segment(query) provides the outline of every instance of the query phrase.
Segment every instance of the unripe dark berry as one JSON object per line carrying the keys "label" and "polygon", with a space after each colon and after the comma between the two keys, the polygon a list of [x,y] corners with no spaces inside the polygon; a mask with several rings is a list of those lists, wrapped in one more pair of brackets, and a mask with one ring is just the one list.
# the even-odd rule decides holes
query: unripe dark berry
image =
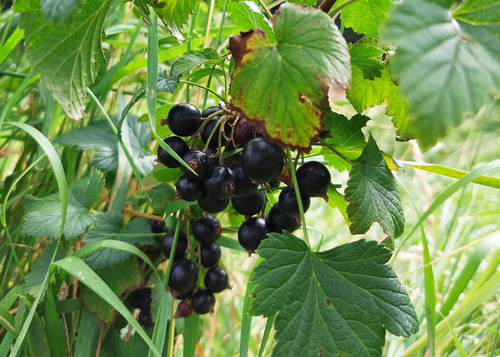
{"label": "unripe dark berry", "polygon": [[192,225],[192,232],[195,239],[202,243],[214,243],[220,237],[222,230],[221,224],[218,219],[212,216],[208,215],[207,217],[203,217],[195,221]]}
{"label": "unripe dark berry", "polygon": [[221,250],[219,245],[215,243],[203,244],[202,242],[200,252],[201,259],[201,263],[203,267],[211,267],[217,265],[221,257]]}
{"label": "unripe dark berry", "polygon": [[246,215],[251,216],[258,213],[263,209],[265,202],[265,195],[263,191],[258,191],[248,196],[236,196],[231,198],[232,205],[235,210],[242,215]]}
{"label": "unripe dark berry", "polygon": [[[171,136],[162,140],[182,159],[186,155],[189,150],[189,148],[182,138],[175,136]],[[157,155],[158,159],[161,163],[167,167],[172,168],[176,168],[181,166],[181,163],[174,158],[171,154],[160,146],[158,146]]]}
{"label": "unripe dark berry", "polygon": [[198,200],[201,196],[204,190],[204,186],[202,181],[195,177],[190,176],[185,174],[179,178],[176,184],[177,193],[180,198],[187,201],[194,201]]}
{"label": "unripe dark berry", "polygon": [[198,176],[195,175],[184,166],[181,167],[181,169],[185,174],[190,176],[199,178],[203,178],[205,174],[208,167],[208,159],[207,155],[203,152],[198,150],[192,150],[187,153],[183,158],[184,161]]}
{"label": "unripe dark berry", "polygon": [[213,197],[206,193],[205,193],[201,195],[201,197],[197,200],[199,206],[205,211],[209,213],[217,213],[221,212],[228,206],[229,202],[229,198],[221,199],[220,199]]}
{"label": "unripe dark berry", "polygon": [[259,245],[261,241],[267,237],[267,228],[265,220],[261,218],[254,217],[249,219],[242,223],[238,231],[238,238],[239,242],[244,249],[250,254],[256,250]]}
{"label": "unripe dark berry", "polygon": [[[183,232],[179,232],[175,251],[174,258],[182,258],[185,254],[187,247],[188,243],[186,234]],[[175,231],[172,230],[167,233],[165,238],[163,239],[161,244],[162,246],[162,250],[166,258],[169,258],[173,246],[174,238]]]}
{"label": "unripe dark berry", "polygon": [[322,164],[315,161],[311,161],[304,164],[298,168],[297,173],[297,179],[300,191],[307,195],[311,197],[315,197],[324,195],[326,193],[331,181],[331,176],[327,168]]}
{"label": "unripe dark berry", "polygon": [[195,287],[197,282],[198,276],[198,270],[196,265],[193,261],[183,258],[175,261],[172,267],[168,287],[173,291],[174,295],[181,295],[187,293]]}
{"label": "unripe dark berry", "polygon": [[291,232],[295,231],[299,226],[295,218],[291,217],[282,210],[278,203],[271,208],[266,218],[267,227],[269,232],[273,232],[280,233],[284,230]]}
{"label": "unripe dark berry", "polygon": [[187,300],[183,300],[178,304],[176,314],[175,312],[174,318],[185,318],[189,317],[192,313],[193,311],[191,302]]}
{"label": "unripe dark berry", "polygon": [[191,299],[192,307],[195,312],[199,314],[205,314],[209,312],[214,312],[215,298],[214,294],[206,289],[198,289],[198,291],[193,295]]}
{"label": "unripe dark berry", "polygon": [[214,267],[209,269],[206,273],[204,280],[205,287],[211,292],[218,293],[224,290],[229,287],[228,280],[228,276],[227,272],[223,269],[219,267]]}
{"label": "unripe dark berry", "polygon": [[[287,187],[282,190],[279,196],[279,205],[284,212],[289,215],[292,216],[298,215],[300,213],[299,210],[297,197],[295,191],[294,187]],[[302,206],[305,213],[310,205],[310,197],[305,194],[301,192],[301,196]]]}
{"label": "unripe dark berry", "polygon": [[195,134],[202,122],[201,117],[200,111],[194,105],[187,103],[182,103],[176,105],[170,109],[167,119],[167,123],[171,131],[175,134],[181,136],[189,136]]}
{"label": "unripe dark berry", "polygon": [[272,143],[263,138],[259,137],[247,143],[243,149],[242,153],[241,162],[243,170],[248,177],[259,182],[267,182],[276,178],[282,170],[284,164],[283,153],[282,149],[276,143]]}
{"label": "unripe dark berry", "polygon": [[252,182],[245,173],[241,165],[241,162],[237,162],[232,165],[231,168],[236,177],[236,187],[233,194],[239,196],[247,196],[257,191],[258,185]]}
{"label": "unripe dark berry", "polygon": [[239,146],[241,146],[246,145],[249,141],[253,139],[255,132],[254,128],[250,125],[246,119],[247,118],[241,118],[236,124],[233,135],[235,143]]}
{"label": "unripe dark berry", "polygon": [[205,189],[208,194],[213,197],[220,199],[224,199],[230,197],[234,190],[236,185],[236,177],[232,170],[229,167],[217,165],[212,168],[210,175],[205,181]]}

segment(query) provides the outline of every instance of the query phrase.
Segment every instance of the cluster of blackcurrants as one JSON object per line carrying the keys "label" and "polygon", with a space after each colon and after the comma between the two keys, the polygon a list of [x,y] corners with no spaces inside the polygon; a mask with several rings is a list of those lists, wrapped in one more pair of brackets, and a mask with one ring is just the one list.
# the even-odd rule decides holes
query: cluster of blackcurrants
{"label": "cluster of blackcurrants", "polygon": [[[177,104],[169,111],[167,125],[176,136],[170,136],[163,140],[187,165],[182,164],[159,145],[158,150],[158,161],[170,168],[181,168],[183,174],[176,183],[177,198],[189,201],[197,201],[205,215],[191,224],[193,237],[200,243],[200,259],[202,267],[209,268],[204,277],[205,288],[197,288],[198,270],[194,262],[184,257],[189,240],[185,233],[179,233],[169,284],[173,296],[179,299],[190,299],[193,310],[200,314],[212,311],[215,301],[214,294],[228,287],[227,273],[218,266],[221,253],[216,241],[220,236],[222,228],[216,217],[209,215],[224,211],[231,204],[234,209],[247,218],[238,229],[238,239],[243,248],[252,254],[269,232],[295,231],[300,225],[299,207],[296,192],[293,187],[282,188],[278,202],[266,213],[266,190],[281,188],[273,187],[279,177],[288,177],[282,148],[277,144],[255,135],[255,130],[244,120],[235,119],[218,107],[209,107],[202,113],[192,104]],[[331,179],[328,169],[318,161],[308,161],[297,169],[297,180],[304,212],[310,207],[310,197],[325,196]],[[225,146],[227,152],[242,146],[241,152],[230,157],[231,166],[224,165],[221,150]],[[162,243],[163,252],[168,258],[174,239],[173,232],[168,232]],[[204,145],[204,150],[195,146],[198,133]],[[193,143],[190,149],[183,137],[193,136]],[[178,309],[189,310],[188,302],[183,301]]]}

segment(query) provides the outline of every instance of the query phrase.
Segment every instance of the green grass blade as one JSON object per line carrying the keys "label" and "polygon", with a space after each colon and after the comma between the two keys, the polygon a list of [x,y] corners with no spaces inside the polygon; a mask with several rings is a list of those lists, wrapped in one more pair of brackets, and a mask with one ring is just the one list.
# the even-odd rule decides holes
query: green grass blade
{"label": "green grass blade", "polygon": [[260,345],[258,357],[262,357],[265,351],[266,345],[273,326],[276,315],[271,315],[273,316],[268,317],[265,328],[263,336],[261,341],[261,345]]}
{"label": "green grass blade", "polygon": [[53,265],[64,270],[79,280],[80,282],[88,287],[120,313],[136,331],[139,334],[156,356],[160,357],[161,355],[157,349],[153,342],[128,309],[103,280],[79,258],[75,257],[67,257],[53,263]]}
{"label": "green grass blade", "polygon": [[450,325],[449,327],[449,331],[452,336],[453,339],[458,351],[459,352],[461,357],[467,357],[467,355],[459,340],[457,336],[451,327]]}
{"label": "green grass blade", "polygon": [[0,344],[0,357],[3,357],[8,356],[11,347],[15,337],[12,333],[8,332],[6,332]]}
{"label": "green grass blade", "polygon": [[51,356],[56,357],[62,357],[67,356],[66,345],[65,333],[58,314],[55,302],[54,294],[50,285],[47,290],[46,297],[44,305],[44,315],[45,329],[50,351],[51,351]]}
{"label": "green grass blade", "polygon": [[423,228],[421,225],[421,238],[423,250],[424,274],[425,305],[425,312],[427,324],[426,323],[427,330],[428,352],[431,357],[435,357],[435,348],[436,338],[435,334],[436,316],[436,306],[435,283],[433,269],[431,264],[429,264],[431,261],[427,239]]}
{"label": "green grass blade", "polygon": [[19,43],[22,39],[24,35],[24,30],[20,28],[16,28],[16,30],[11,34],[9,38],[0,48],[0,64],[4,61],[15,48]]}
{"label": "green grass blade", "polygon": [[80,320],[78,328],[78,332],[74,356],[77,357],[90,357],[95,356],[96,348],[98,341],[100,328],[101,324],[98,318],[91,313],[88,309],[84,308],[81,311]]}
{"label": "green grass blade", "polygon": [[249,348],[250,336],[252,319],[253,317],[249,313],[251,305],[252,299],[251,295],[256,284],[251,283],[254,273],[254,269],[252,269],[247,285],[244,298],[244,302],[242,314],[242,322],[240,336],[240,357],[247,357]]}
{"label": "green grass blade", "polygon": [[2,307],[0,307],[0,326],[3,326],[6,330],[7,331],[15,335],[16,335],[15,326],[15,321],[14,316],[11,315],[8,310]]}
{"label": "green grass blade", "polygon": [[[159,309],[155,321],[155,325],[153,335],[153,340],[158,350],[163,354],[163,350],[165,342],[165,337],[167,330],[168,326],[168,322],[170,318],[169,313],[170,314],[168,293],[167,293],[166,289],[162,289]],[[163,286],[162,280],[156,275],[151,278],[152,283],[156,285]],[[148,354],[151,355],[151,350]]]}
{"label": "green grass blade", "polygon": [[194,357],[195,355],[197,342],[199,337],[199,326],[200,314],[194,313],[184,321],[184,325],[183,338],[184,342],[183,347],[183,357]]}

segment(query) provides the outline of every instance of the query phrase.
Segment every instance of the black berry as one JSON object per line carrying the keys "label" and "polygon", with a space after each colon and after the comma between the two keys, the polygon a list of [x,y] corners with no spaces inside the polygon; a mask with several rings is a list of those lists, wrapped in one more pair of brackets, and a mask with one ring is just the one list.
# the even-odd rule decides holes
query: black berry
{"label": "black berry", "polygon": [[209,213],[217,213],[221,212],[228,206],[229,202],[229,198],[221,199],[216,198],[211,196],[204,192],[198,200],[198,205],[205,211]]}
{"label": "black berry", "polygon": [[223,269],[219,267],[213,267],[208,270],[205,276],[204,280],[205,286],[209,291],[214,293],[218,293],[228,288],[228,276],[227,272]]}
{"label": "black berry", "polygon": [[222,230],[221,224],[218,219],[210,215],[195,221],[192,226],[192,232],[195,239],[202,243],[212,243],[216,241],[220,237]]}
{"label": "black berry", "polygon": [[[201,136],[203,143],[207,143],[209,138],[217,124],[221,119],[221,117],[216,116],[209,121],[204,128]],[[219,135],[220,125],[216,127],[216,132],[212,136],[210,140],[209,146],[214,148],[218,147],[218,141]],[[231,133],[231,127],[226,120],[224,127],[224,132],[227,137],[230,137]],[[227,141],[222,134],[221,141],[222,146],[226,145]]]}
{"label": "black berry", "polygon": [[[186,155],[189,150],[189,148],[182,138],[176,136],[172,136],[162,140],[182,159]],[[181,163],[174,158],[171,154],[160,146],[158,146],[157,155],[158,159],[161,163],[167,167],[172,168],[176,168],[181,166]]]}
{"label": "black berry", "polygon": [[[289,215],[292,216],[299,214],[299,210],[297,197],[295,191],[294,187],[287,187],[282,190],[279,196],[279,205],[284,212]],[[302,206],[305,213],[310,205],[310,197],[305,194],[306,193],[301,192],[301,196]]]}
{"label": "black berry", "polygon": [[209,169],[207,170],[210,170],[210,168],[215,166],[219,164],[219,160],[217,155],[217,148],[215,148],[209,147],[206,152],[206,153],[208,160],[208,165]]}
{"label": "black berry", "polygon": [[182,295],[187,293],[195,287],[197,282],[198,276],[198,270],[196,265],[193,261],[183,258],[182,258],[174,262],[171,272],[168,286],[175,294],[172,295]]}
{"label": "black berry", "polygon": [[149,328],[153,326],[153,322],[150,310],[141,310],[138,317],[138,322],[145,328]]}
{"label": "black berry", "polygon": [[195,312],[199,314],[205,314],[209,312],[213,312],[215,303],[215,298],[214,294],[206,289],[199,289],[191,298],[192,307]]}
{"label": "black berry", "polygon": [[187,153],[183,158],[184,161],[198,176],[195,175],[185,167],[183,165],[181,168],[185,174],[194,177],[203,178],[208,167],[208,159],[207,155],[203,152],[198,150],[192,150]]}
{"label": "black berry", "polygon": [[255,138],[246,144],[242,151],[241,164],[246,175],[251,179],[261,182],[267,182],[276,178],[282,170],[284,163],[282,149],[276,144],[270,142],[263,138]]}
{"label": "black berry", "polygon": [[248,143],[254,137],[255,131],[254,129],[248,122],[244,117],[237,122],[234,130],[233,137],[235,142],[238,146],[242,146]]}
{"label": "black berry", "polygon": [[238,231],[238,238],[239,242],[244,249],[250,254],[256,250],[262,240],[266,238],[267,234],[267,229],[265,220],[262,218],[258,218],[254,217],[249,219],[242,223]]}
{"label": "black berry", "polygon": [[326,193],[331,180],[331,176],[327,168],[322,164],[315,161],[311,161],[304,164],[298,168],[297,173],[297,178],[300,191],[307,195],[311,197],[315,197],[324,195]]}
{"label": "black berry", "polygon": [[176,105],[170,109],[167,119],[167,123],[172,132],[177,135],[182,136],[189,136],[194,134],[198,129],[202,123],[200,111],[194,105],[187,103],[182,103]]}
{"label": "black berry", "polygon": [[[187,247],[188,243],[186,234],[183,232],[179,232],[178,238],[175,251],[174,258],[182,258],[185,254]],[[169,258],[174,240],[174,231],[172,230],[167,233],[165,238],[163,239],[161,244],[162,246],[162,250],[166,258]]]}
{"label": "black berry", "polygon": [[258,185],[252,182],[245,173],[241,165],[241,162],[237,162],[232,165],[231,168],[236,177],[236,187],[233,194],[239,196],[247,196],[253,193],[258,189]]}
{"label": "black berry", "polygon": [[265,195],[263,191],[258,191],[248,196],[231,197],[232,207],[239,213],[243,215],[251,216],[258,213],[263,209],[265,202]]}
{"label": "black berry", "polygon": [[202,118],[206,118],[211,115],[221,110],[221,108],[217,106],[210,106],[212,107],[208,107],[201,113]]}
{"label": "black berry", "polygon": [[266,218],[268,231],[273,232],[280,233],[284,230],[291,232],[295,231],[299,226],[295,218],[291,217],[282,210],[278,203],[271,208]]}
{"label": "black berry", "polygon": [[217,265],[221,257],[221,250],[219,245],[215,243],[203,244],[202,242],[200,251],[202,252],[200,253],[201,259],[201,263],[203,267],[211,267]]}
{"label": "black berry", "polygon": [[234,190],[236,185],[236,177],[232,170],[229,167],[217,165],[212,168],[210,176],[206,179],[205,184],[205,188],[207,193],[211,196],[216,198],[223,199],[230,197]]}
{"label": "black berry", "polygon": [[134,308],[138,308],[142,310],[146,310],[150,309],[152,300],[151,295],[151,289],[149,288],[141,288],[143,289],[139,289],[132,291],[126,300],[130,305],[130,306]]}
{"label": "black berry", "polygon": [[194,201],[198,200],[201,196],[203,192],[204,188],[202,181],[194,177],[187,175],[182,175],[178,180],[176,184],[177,193],[180,198],[187,201]]}
{"label": "black berry", "polygon": [[151,228],[151,231],[154,233],[162,233],[166,232],[165,222],[163,221],[153,220],[151,219],[148,221]]}

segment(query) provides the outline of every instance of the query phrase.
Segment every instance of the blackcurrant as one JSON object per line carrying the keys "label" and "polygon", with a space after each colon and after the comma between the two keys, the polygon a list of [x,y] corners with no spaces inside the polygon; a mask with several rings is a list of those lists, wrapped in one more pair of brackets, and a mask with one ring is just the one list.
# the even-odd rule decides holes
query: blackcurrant
{"label": "blackcurrant", "polygon": [[171,131],[175,134],[181,136],[189,136],[195,134],[202,122],[201,117],[200,111],[194,105],[187,103],[182,103],[176,105],[170,109],[167,119],[167,123]]}
{"label": "blackcurrant", "polygon": [[211,169],[211,173],[209,177],[205,180],[205,189],[208,194],[213,197],[220,199],[224,199],[231,196],[235,188],[236,184],[236,177],[232,170],[229,167],[217,165]]}
{"label": "blackcurrant", "polygon": [[256,250],[262,240],[266,238],[267,234],[267,228],[265,220],[261,218],[254,217],[249,219],[242,223],[238,231],[238,238],[239,242],[244,249],[250,254]]}
{"label": "blackcurrant", "polygon": [[248,122],[244,117],[237,122],[234,130],[233,137],[235,142],[238,146],[242,146],[246,144],[254,137],[255,131],[254,129]]}
{"label": "blackcurrant", "polygon": [[[185,254],[187,247],[188,243],[186,234],[183,232],[179,232],[175,251],[174,258],[182,258]],[[161,244],[162,246],[162,250],[166,258],[169,258],[174,240],[174,236],[175,232],[172,230],[167,233],[165,238],[163,239]]]}
{"label": "blackcurrant", "polygon": [[[294,187],[287,187],[282,190],[279,196],[279,205],[282,210],[288,215],[293,216],[299,214],[299,210],[297,197],[295,191]],[[302,206],[305,213],[310,205],[310,197],[305,194],[301,192],[301,196]]]}
{"label": "blackcurrant", "polygon": [[151,231],[154,233],[162,233],[166,232],[165,223],[165,221],[160,221],[151,219],[148,221],[151,228]]}
{"label": "blackcurrant", "polygon": [[180,198],[187,201],[194,201],[198,200],[201,196],[204,190],[204,186],[202,181],[195,177],[187,175],[183,175],[177,180],[176,185],[177,193]]}
{"label": "blackcurrant", "polygon": [[192,307],[195,312],[199,314],[205,314],[209,312],[213,312],[215,303],[215,298],[214,294],[206,289],[198,289],[198,291],[193,295],[191,299]]}
{"label": "blackcurrant", "polygon": [[278,203],[273,205],[266,218],[267,227],[269,232],[273,232],[280,233],[284,230],[291,232],[295,231],[299,226],[295,218],[291,217],[282,210]]}
{"label": "blackcurrant", "polygon": [[209,213],[217,213],[221,212],[228,206],[229,202],[229,198],[221,199],[216,198],[211,196],[206,193],[205,193],[201,195],[201,197],[197,200],[199,206],[205,211]]}
{"label": "blackcurrant", "polygon": [[209,147],[206,152],[206,153],[208,160],[208,168],[209,168],[207,172],[208,174],[210,172],[210,168],[215,166],[218,165],[219,165],[219,159],[217,155],[217,148],[215,148]]}
{"label": "blackcurrant", "polygon": [[216,241],[220,237],[222,230],[221,224],[218,219],[212,216],[208,215],[208,216],[195,221],[192,225],[192,232],[195,239],[202,243],[212,243]]}
{"label": "blackcurrant", "polygon": [[203,178],[205,174],[208,167],[208,159],[207,155],[203,152],[198,150],[192,150],[187,153],[183,158],[184,161],[198,176],[195,175],[185,167],[183,165],[181,168],[185,174],[194,177]]}
{"label": "blackcurrant", "polygon": [[219,245],[215,243],[203,244],[202,242],[200,250],[201,262],[201,263],[203,267],[211,267],[217,265],[221,257],[221,250]]}
{"label": "blackcurrant", "polygon": [[253,193],[258,189],[258,185],[252,182],[244,172],[240,162],[236,162],[231,166],[231,170],[232,170],[236,177],[236,187],[233,194],[239,196],[247,196]]}
{"label": "blackcurrant", "polygon": [[249,178],[261,182],[267,182],[276,178],[282,170],[284,163],[282,149],[276,143],[272,143],[263,138],[259,137],[252,140],[245,145],[242,152],[241,162],[243,170]]}
{"label": "blackcurrant", "polygon": [[141,288],[143,289],[139,289],[132,291],[126,300],[130,306],[134,308],[138,308],[142,310],[148,310],[151,306],[152,299],[151,296],[151,289],[149,288]]}
{"label": "blackcurrant", "polygon": [[176,293],[175,298],[179,300],[189,299],[193,294],[195,289],[194,285],[188,292],[181,294]]}
{"label": "blackcurrant", "polygon": [[221,110],[221,108],[217,106],[210,106],[212,107],[208,107],[201,113],[202,118],[206,118],[211,115]]}
{"label": "blackcurrant", "polygon": [[251,216],[258,213],[263,209],[265,202],[265,195],[263,191],[258,191],[248,196],[236,196],[231,198],[232,205],[235,210],[242,215],[246,215]]}
{"label": "blackcurrant", "polygon": [[138,317],[138,322],[145,328],[149,328],[153,326],[153,322],[150,310],[141,310]]}
{"label": "blackcurrant", "polygon": [[[172,136],[164,139],[165,144],[166,144],[182,159],[186,155],[189,150],[189,148],[182,138],[176,136]],[[167,167],[172,168],[176,168],[181,166],[181,163],[174,158],[171,154],[160,146],[158,146],[157,155],[158,159],[161,163]]]}
{"label": "blackcurrant", "polygon": [[331,180],[331,176],[327,168],[322,164],[318,162],[314,161],[310,161],[300,166],[297,171],[297,178],[300,191],[307,195],[311,197],[315,197],[323,195],[326,193]]}
{"label": "blackcurrant", "polygon": [[191,302],[187,300],[183,300],[178,304],[176,314],[175,312],[174,318],[180,318],[184,317],[185,318],[189,317],[192,313],[193,311]]}
{"label": "blackcurrant", "polygon": [[[207,143],[209,138],[217,124],[221,119],[221,117],[216,116],[209,121],[204,128],[201,136],[203,143]],[[218,147],[218,141],[219,135],[220,125],[216,127],[216,132],[212,136],[210,140],[209,147]],[[226,121],[224,125],[224,132],[227,137],[230,137],[231,133],[231,127],[227,121]],[[226,145],[227,141],[222,134],[221,141],[222,146]]]}
{"label": "blackcurrant", "polygon": [[223,269],[219,267],[214,267],[209,269],[206,273],[204,280],[205,287],[211,292],[218,293],[228,288],[228,276],[227,272]]}
{"label": "blackcurrant", "polygon": [[183,258],[175,261],[172,267],[168,287],[177,295],[181,295],[187,293],[195,287],[198,279],[198,270],[196,265],[193,261]]}

